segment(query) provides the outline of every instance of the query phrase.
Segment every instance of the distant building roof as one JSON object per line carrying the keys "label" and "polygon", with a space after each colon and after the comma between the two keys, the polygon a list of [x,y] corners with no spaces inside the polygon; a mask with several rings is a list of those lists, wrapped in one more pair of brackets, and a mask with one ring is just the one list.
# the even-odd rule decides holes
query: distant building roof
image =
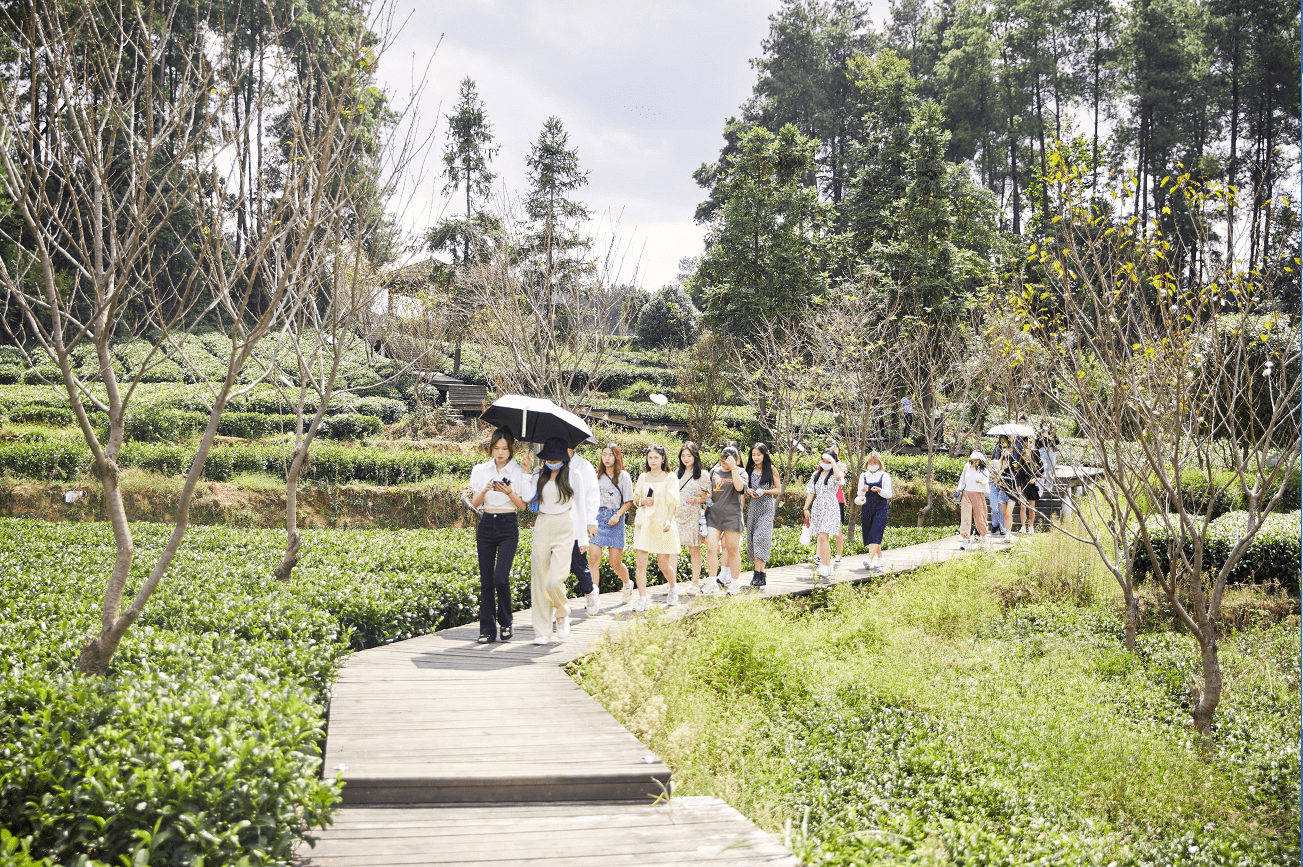
{"label": "distant building roof", "polygon": [[380,282],[383,287],[397,294],[415,294],[423,290],[429,283],[437,261],[431,258],[426,260],[410,264],[387,272],[381,276]]}

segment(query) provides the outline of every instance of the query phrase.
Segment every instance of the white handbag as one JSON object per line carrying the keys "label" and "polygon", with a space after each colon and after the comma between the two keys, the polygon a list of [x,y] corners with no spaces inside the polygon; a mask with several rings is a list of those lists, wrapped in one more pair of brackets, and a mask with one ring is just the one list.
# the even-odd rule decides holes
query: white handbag
{"label": "white handbag", "polygon": [[812,543],[812,531],[807,518],[801,532],[799,542],[802,547],[810,547]]}

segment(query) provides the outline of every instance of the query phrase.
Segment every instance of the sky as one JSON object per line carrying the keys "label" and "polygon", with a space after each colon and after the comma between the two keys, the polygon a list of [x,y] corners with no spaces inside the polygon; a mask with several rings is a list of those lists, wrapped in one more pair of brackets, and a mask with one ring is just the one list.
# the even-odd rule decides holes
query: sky
{"label": "sky", "polygon": [[598,235],[615,222],[627,253],[622,279],[652,291],[676,279],[680,258],[701,254],[703,230],[691,217],[706,193],[691,177],[700,164],[718,157],[725,122],[749,96],[756,76],[749,61],[758,55],[779,0],[659,0],[635,3],[579,0],[400,0],[394,5],[396,36],[379,63],[380,80],[399,103],[406,103],[416,81],[425,84],[416,106],[419,130],[430,144],[419,183],[399,193],[394,204],[405,227],[416,231],[460,210],[442,194],[441,156],[447,140],[444,116],[453,110],[463,77],[474,78],[500,149],[492,166],[507,193],[523,195],[526,189],[525,158],[548,116],[556,115],[562,122],[590,182],[576,193],[600,219],[589,231]]}

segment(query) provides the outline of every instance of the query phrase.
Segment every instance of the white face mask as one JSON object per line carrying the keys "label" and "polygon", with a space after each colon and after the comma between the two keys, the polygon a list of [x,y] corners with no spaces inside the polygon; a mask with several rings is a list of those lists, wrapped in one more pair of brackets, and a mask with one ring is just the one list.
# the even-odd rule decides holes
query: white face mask
{"label": "white face mask", "polygon": [[825,471],[831,470],[832,464],[826,461],[820,463],[820,467]]}

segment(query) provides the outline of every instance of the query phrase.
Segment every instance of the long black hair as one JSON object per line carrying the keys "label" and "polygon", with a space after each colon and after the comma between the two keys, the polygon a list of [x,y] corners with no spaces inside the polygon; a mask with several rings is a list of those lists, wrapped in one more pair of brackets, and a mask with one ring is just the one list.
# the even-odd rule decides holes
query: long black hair
{"label": "long black hair", "polygon": [[767,487],[772,486],[774,482],[773,471],[773,463],[769,447],[763,442],[756,442],[748,456],[746,468],[748,482],[755,469],[754,453],[757,449],[762,453],[761,470],[761,484]]}
{"label": "long black hair", "polygon": [[[838,458],[838,454],[835,446],[824,450],[820,457],[822,458],[822,454],[831,454],[833,458],[833,466],[828,470],[826,478],[822,483],[826,485],[835,481],[836,475],[836,465]],[[824,473],[821,459],[820,464],[816,469],[812,481],[814,485],[820,484],[820,480]]]}
{"label": "long black hair", "polygon": [[[647,455],[654,451],[660,455],[662,461],[661,470],[667,473],[669,472],[667,453],[664,447],[657,444],[652,444],[647,450]],[[644,472],[650,472],[649,460],[645,456],[644,463]]]}
{"label": "long black hair", "polygon": [[567,459],[559,470],[554,471],[550,470],[544,465],[540,470],[536,490],[536,494],[540,502],[542,501],[544,488],[549,480],[549,476],[555,473],[555,479],[560,497],[560,502],[568,502],[572,497],[574,492],[569,480],[569,463]]}
{"label": "long black hair", "polygon": [[692,477],[694,479],[699,479],[702,472],[700,452],[696,444],[691,441],[685,441],[678,453],[679,465],[676,476],[682,480],[685,470],[681,457],[684,450],[688,450],[694,459]]}

